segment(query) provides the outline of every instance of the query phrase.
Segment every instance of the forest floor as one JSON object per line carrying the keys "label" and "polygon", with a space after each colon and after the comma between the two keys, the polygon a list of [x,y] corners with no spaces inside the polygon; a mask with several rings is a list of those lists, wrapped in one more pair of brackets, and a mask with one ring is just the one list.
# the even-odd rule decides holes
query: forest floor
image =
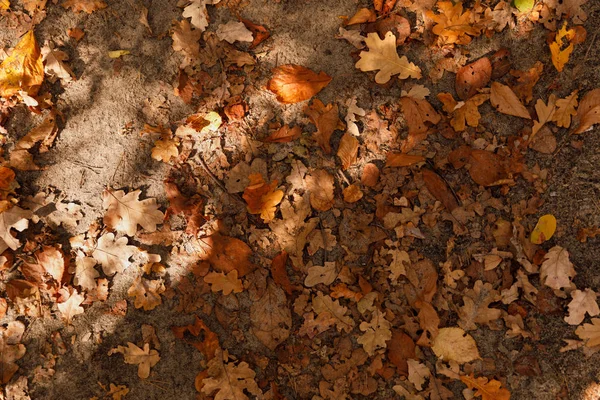
{"label": "forest floor", "polygon": [[[534,121],[542,120],[536,102],[577,94],[579,102],[600,83],[600,1],[578,1],[587,17],[565,13],[544,26],[538,14],[544,10],[556,15],[557,1],[537,1],[532,11],[520,12],[501,1],[465,2],[464,8],[482,17],[470,43],[440,43],[426,10],[440,15],[440,1],[399,0],[390,12],[374,11],[374,2],[363,0],[223,0],[212,6],[210,1],[142,0],[82,0],[10,0],[9,9],[0,12],[0,43],[8,56],[25,33],[32,30],[40,47],[52,46],[69,57],[63,62],[72,70],[53,80],[46,60],[46,76],[38,93],[1,101],[0,127],[4,127],[4,168],[15,170],[14,182],[2,171],[2,213],[21,208],[28,226],[17,233],[15,220],[1,217],[2,241],[15,235],[20,244],[5,251],[0,286],[5,311],[0,366],[5,399],[192,399],[196,398],[333,399],[441,399],[458,398],[511,399],[600,399],[600,333],[593,330],[594,305],[576,306],[572,299],[600,292],[600,128],[574,135],[582,110],[566,128],[548,120],[536,144],[527,142]],[[387,28],[367,23],[344,25],[363,6],[378,22],[399,14],[409,22],[410,32],[396,50],[421,69],[422,77],[375,82],[374,74],[355,67],[362,51],[339,37],[340,26],[361,35]],[[508,48],[508,62],[494,64],[493,80],[513,88],[532,119],[507,115],[488,101],[490,88],[480,87],[486,101],[479,106],[480,118],[462,130],[437,94],[450,92],[456,100],[455,79],[459,67]],[[269,88],[277,66],[302,66],[333,78],[313,99],[283,105]],[[554,67],[548,45],[564,22],[587,31],[560,72]],[[220,26],[242,20],[264,27],[271,35],[252,49],[249,42],[218,40]],[[419,84],[430,90],[426,98],[439,118],[415,129],[404,102]],[[49,115],[55,116],[55,140],[23,150],[22,139],[36,127],[47,127]],[[119,189],[127,193],[140,189],[140,199],[154,198],[167,219],[157,221],[154,203],[135,203],[120,213],[106,205],[124,204]],[[529,239],[539,218],[548,213],[557,219],[557,228],[552,237],[535,244]],[[208,25],[201,39],[200,28],[182,24],[191,4],[207,4]],[[500,2],[508,7],[506,28],[484,28],[484,8],[497,9]],[[559,286],[549,283],[548,261],[559,251],[568,258],[557,263]],[[113,232],[135,249],[114,244],[104,257],[96,252]],[[299,127],[297,136],[268,141],[284,126]],[[348,108],[355,110],[357,135],[348,134]],[[338,157],[339,148],[357,139],[357,149]],[[16,160],[16,151],[33,153],[33,160]],[[510,71],[529,71],[520,83]],[[35,98],[39,104],[27,107],[20,97]],[[394,19],[392,33],[400,34],[402,23]],[[129,50],[127,55],[109,57],[115,50]],[[479,165],[476,152],[488,154]],[[544,71],[532,72],[539,61]],[[126,350],[128,341],[140,348]]]}

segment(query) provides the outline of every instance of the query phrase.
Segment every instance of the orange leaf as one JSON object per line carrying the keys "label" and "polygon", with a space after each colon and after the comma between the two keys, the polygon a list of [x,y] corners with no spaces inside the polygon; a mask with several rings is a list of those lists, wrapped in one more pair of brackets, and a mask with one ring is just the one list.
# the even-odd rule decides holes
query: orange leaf
{"label": "orange leaf", "polygon": [[351,134],[345,133],[340,141],[337,154],[342,162],[342,170],[346,170],[356,161],[357,157],[359,144],[358,140]]}
{"label": "orange leaf", "polygon": [[254,39],[250,45],[249,49],[253,49],[257,47],[261,43],[270,37],[270,32],[263,26],[255,24],[248,20],[242,19],[241,21],[245,26],[248,29],[253,33]]}
{"label": "orange leaf", "polygon": [[271,266],[271,274],[275,283],[281,286],[288,295],[291,295],[293,291],[293,288],[291,283],[286,269],[286,265],[288,258],[288,253],[284,250],[276,256],[272,261]]}
{"label": "orange leaf", "polygon": [[363,193],[360,189],[359,185],[355,184],[352,184],[344,189],[343,192],[344,201],[348,203],[354,203],[358,201],[363,197]]}
{"label": "orange leaf", "polygon": [[405,167],[417,164],[417,163],[424,162],[425,158],[422,156],[416,155],[412,155],[401,153],[388,152],[386,158],[386,167]]}
{"label": "orange leaf", "polygon": [[455,84],[456,91],[460,99],[465,100],[477,94],[478,89],[485,87],[490,81],[492,73],[492,66],[490,60],[486,57],[484,57],[459,69],[456,75]]}
{"label": "orange leaf", "polygon": [[100,0],[65,0],[61,5],[65,8],[71,8],[75,12],[83,11],[89,14],[97,10],[103,9],[107,7],[107,5],[104,1]]}
{"label": "orange leaf", "polygon": [[511,395],[507,389],[501,387],[501,382],[494,380],[490,380],[488,383],[488,379],[484,377],[475,378],[474,374],[466,376],[461,376],[460,378],[462,382],[466,384],[469,389],[476,389],[475,396],[481,396],[482,400],[509,400]]}
{"label": "orange leaf", "polygon": [[285,143],[293,141],[301,136],[301,129],[299,126],[295,126],[291,129],[288,125],[284,125],[276,131],[263,140],[266,142],[271,143]]}
{"label": "orange leaf", "polygon": [[345,126],[339,118],[339,113],[337,104],[328,104],[326,107],[319,99],[315,99],[310,105],[306,107],[304,111],[315,125],[317,129],[313,136],[319,145],[327,155],[331,153],[330,139],[335,129],[343,130]]}
{"label": "orange leaf", "polygon": [[582,99],[578,109],[576,118],[578,122],[577,129],[572,133],[576,134],[580,134],[586,131],[596,124],[600,123],[600,87],[587,93]]}
{"label": "orange leaf", "polygon": [[379,178],[380,172],[378,168],[374,163],[369,163],[364,166],[361,178],[361,182],[366,186],[372,188],[377,185]]}
{"label": "orange leaf", "polygon": [[541,62],[537,61],[532,68],[526,71],[512,70],[511,69],[510,74],[517,78],[517,84],[513,86],[513,90],[520,99],[526,103],[528,103],[532,100],[533,96],[533,88],[540,78],[541,74],[543,70],[543,65]]}
{"label": "orange leaf", "polygon": [[284,194],[282,190],[274,190],[277,186],[277,181],[267,184],[260,173],[256,173],[249,176],[250,182],[246,188],[242,196],[248,205],[247,208],[249,213],[254,214],[260,214],[261,218],[266,222],[270,221],[275,217],[276,207],[281,201]]}
{"label": "orange leaf", "polygon": [[216,233],[200,240],[200,244],[205,252],[201,258],[208,261],[214,269],[224,272],[229,272],[236,269],[240,278],[253,271],[257,267],[250,262],[249,258],[252,252],[249,246],[244,242],[235,238]]}
{"label": "orange leaf", "polygon": [[272,70],[273,76],[267,85],[267,89],[276,94],[278,101],[288,104],[295,103],[309,99],[319,92],[330,83],[332,78],[323,72],[317,74],[308,68],[298,65],[288,64],[277,67]]}
{"label": "orange leaf", "polygon": [[351,25],[360,24],[368,22],[373,22],[378,18],[373,10],[366,8],[361,8],[344,24],[347,25]]}
{"label": "orange leaf", "polygon": [[423,169],[422,172],[424,183],[428,190],[437,200],[441,202],[448,211],[452,211],[459,206],[459,205],[454,195],[446,183],[439,175],[432,171],[427,169]]}
{"label": "orange leaf", "polygon": [[574,42],[576,37],[576,33],[575,29],[571,29],[567,30],[567,22],[565,21],[563,25],[556,35],[554,42],[550,43],[549,47],[550,47],[552,61],[557,71],[561,72],[568,61],[570,56],[574,49]]}
{"label": "orange leaf", "polygon": [[[211,360],[214,356],[216,350],[220,347],[217,335],[208,328],[202,320],[195,316],[195,322],[196,323],[184,326],[173,326],[171,329],[176,337],[183,340],[187,343],[193,346],[201,352],[202,352],[207,360]],[[188,333],[196,338],[192,339],[186,339],[186,333]],[[203,340],[198,336],[202,333]]]}
{"label": "orange leaf", "polygon": [[327,171],[320,169],[322,170],[316,170],[306,177],[307,187],[310,193],[310,203],[313,208],[320,211],[327,211],[333,206],[334,200],[334,178]]}
{"label": "orange leaf", "polygon": [[531,117],[525,106],[520,101],[514,92],[507,86],[497,82],[493,82],[491,86],[490,103],[500,112],[506,114],[527,119],[531,119]]}

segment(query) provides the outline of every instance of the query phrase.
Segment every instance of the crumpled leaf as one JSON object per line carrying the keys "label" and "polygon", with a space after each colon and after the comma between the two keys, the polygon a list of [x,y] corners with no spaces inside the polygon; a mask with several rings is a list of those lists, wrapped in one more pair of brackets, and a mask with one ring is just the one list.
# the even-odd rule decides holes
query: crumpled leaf
{"label": "crumpled leaf", "polygon": [[161,295],[166,290],[162,279],[151,280],[143,278],[142,276],[138,276],[127,292],[128,296],[135,297],[134,305],[136,309],[138,308],[142,308],[147,311],[152,310],[162,303]]}
{"label": "crumpled leaf", "polygon": [[271,135],[264,139],[265,142],[272,143],[285,143],[290,142],[297,139],[301,136],[302,130],[298,125],[291,127],[287,125],[284,125],[276,131],[271,134]]}
{"label": "crumpled leaf", "polygon": [[0,96],[5,97],[10,97],[22,91],[31,97],[36,95],[44,79],[44,70],[41,52],[34,35],[33,31],[28,31],[21,39],[8,57],[4,59],[0,65]]}
{"label": "crumpled leaf", "polygon": [[43,246],[41,250],[38,250],[35,254],[36,263],[25,262],[21,267],[21,271],[27,280],[35,284],[41,289],[54,293],[62,286],[62,281],[65,269],[66,260],[62,251],[58,247],[48,246]]}
{"label": "crumpled leaf", "polygon": [[509,400],[511,395],[510,391],[504,388],[501,388],[501,382],[493,379],[489,381],[484,377],[475,378],[474,374],[460,377],[461,381],[466,384],[469,389],[476,389],[475,396],[481,396],[481,400]]}
{"label": "crumpled leaf", "polygon": [[531,69],[525,71],[511,70],[510,74],[517,78],[517,83],[512,88],[515,94],[523,101],[527,104],[533,99],[533,88],[540,78],[543,69],[543,65],[541,62],[537,61]]}
{"label": "crumpled leaf", "polygon": [[108,353],[109,356],[113,354],[119,353],[123,354],[125,363],[129,364],[138,365],[138,376],[142,379],[148,378],[150,374],[150,368],[157,364],[160,359],[158,351],[154,349],[150,350],[150,345],[145,342],[143,349],[138,347],[134,343],[128,342],[128,347],[123,346],[119,346],[110,350]]}
{"label": "crumpled leaf", "polygon": [[490,101],[493,106],[500,112],[505,114],[528,119],[532,118],[527,110],[510,87],[497,82],[492,82],[491,86]]}
{"label": "crumpled leaf", "polygon": [[387,346],[386,342],[391,339],[392,335],[390,322],[386,319],[384,314],[379,310],[377,309],[372,313],[370,322],[364,321],[359,325],[360,330],[365,333],[357,338],[357,342],[362,345],[365,351],[371,356],[374,354],[377,349],[386,348]]}
{"label": "crumpled leaf", "polygon": [[207,363],[207,371],[208,377],[203,379],[201,392],[207,395],[214,395],[214,400],[248,400],[249,398],[245,393],[247,390],[250,394],[257,395],[262,394],[255,380],[255,373],[246,362],[242,361],[236,365],[234,362],[226,362],[221,350],[218,350],[214,358]]}
{"label": "crumpled leaf", "polygon": [[600,309],[597,302],[597,294],[592,290],[587,287],[584,291],[578,290],[571,292],[572,301],[568,305],[569,315],[563,319],[570,325],[579,325],[584,319],[586,313],[592,317],[600,314]]}
{"label": "crumpled leaf", "polygon": [[481,358],[479,354],[475,340],[463,330],[455,327],[439,329],[438,335],[434,339],[432,349],[437,357],[445,361],[455,361],[461,364],[473,361]]}
{"label": "crumpled leaf", "polygon": [[304,111],[315,125],[317,130],[313,135],[317,143],[327,155],[331,153],[331,149],[330,140],[332,135],[335,130],[342,130],[346,127],[339,118],[338,104],[328,104],[326,107],[319,99],[315,99],[310,105],[306,107]]}
{"label": "crumpled leaf", "polygon": [[75,75],[69,66],[65,63],[69,58],[68,54],[60,50],[55,49],[52,44],[47,44],[41,48],[41,52],[45,66],[44,67],[44,71],[53,78],[52,82],[58,78],[64,83],[70,82],[75,79]]}
{"label": "crumpled leaf", "polygon": [[127,245],[128,241],[128,237],[122,237],[116,240],[114,233],[106,233],[98,239],[97,245],[91,256],[102,265],[103,273],[109,276],[121,272],[131,265],[129,258],[138,251],[137,247]]}
{"label": "crumpled leaf", "polygon": [[277,67],[272,70],[273,76],[269,81],[267,85],[267,89],[276,94],[278,101],[285,104],[295,103],[310,99],[324,88],[331,82],[332,78],[322,71],[318,74],[307,68],[299,65],[288,64]]}
{"label": "crumpled leaf", "polygon": [[537,244],[541,244],[546,241],[550,239],[554,234],[556,230],[557,222],[555,217],[551,214],[547,214],[540,217],[538,221],[531,234],[530,239],[531,243]]}
{"label": "crumpled leaf", "polygon": [[545,257],[545,259],[541,266],[540,273],[540,278],[544,283],[545,285],[558,290],[562,288],[566,288],[571,286],[571,280],[576,274],[576,272],[573,265],[569,259],[569,254],[567,250],[559,246],[555,246],[549,250]]}
{"label": "crumpled leaf", "polygon": [[249,179],[250,181],[242,196],[248,205],[247,208],[248,212],[252,214],[260,214],[260,215],[264,222],[269,222],[275,218],[276,206],[280,203],[283,198],[284,194],[282,190],[274,190],[277,188],[278,182],[274,181],[269,184],[266,183],[260,173],[249,174]]}
{"label": "crumpled leaf", "polygon": [[155,232],[157,224],[162,224],[165,215],[159,210],[154,198],[145,199],[140,201],[139,196],[142,190],[137,190],[125,194],[123,190],[115,191],[107,189],[103,192],[103,205],[106,210],[103,221],[108,228],[133,237],[137,231],[138,224],[148,232]]}
{"label": "crumpled leaf", "polygon": [[396,50],[396,38],[393,33],[389,32],[385,35],[384,41],[380,39],[378,33],[369,33],[365,41],[370,51],[362,51],[360,54],[360,59],[354,66],[364,72],[379,70],[375,76],[375,81],[380,84],[385,84],[390,80],[392,75],[399,74],[399,79],[406,79],[410,77],[417,79],[421,79],[421,69],[413,63],[409,62],[406,56],[399,57]]}
{"label": "crumpled leaf", "polygon": [[199,57],[200,53],[200,46],[199,41],[202,36],[202,31],[200,30],[192,29],[188,20],[185,19],[179,22],[175,22],[172,35],[173,42],[172,46],[175,51],[183,52],[188,57],[194,59]]}
{"label": "crumpled leaf", "polygon": [[[218,337],[196,314],[194,325],[178,326],[174,326],[171,328],[175,336],[180,339],[193,346],[202,353],[207,360],[210,360],[215,357],[215,353],[220,347]],[[187,332],[198,339],[186,339],[185,335]]]}
{"label": "crumpled leaf", "polygon": [[292,324],[292,315],[287,303],[286,295],[283,290],[270,279],[268,279],[266,289],[260,298],[253,302],[250,308],[251,327],[251,331],[257,338],[262,343],[271,350],[275,350],[275,348],[289,337]]}
{"label": "crumpled leaf", "polygon": [[89,14],[95,11],[106,8],[107,4],[101,0],[65,0],[61,5],[65,8],[70,8],[72,11],[77,12],[83,11]]}
{"label": "crumpled leaf", "polygon": [[348,108],[345,120],[347,128],[347,133],[357,136],[360,134],[359,128],[356,124],[356,116],[365,116],[366,114],[365,110],[357,106],[357,101],[355,96],[350,98],[349,98],[346,104]]}
{"label": "crumpled leaf", "polygon": [[585,341],[586,347],[593,348],[600,345],[600,318],[591,318],[592,325],[587,323],[580,326],[574,331],[581,339]]}
{"label": "crumpled leaf", "polygon": [[577,127],[573,133],[576,134],[580,134],[592,128],[596,124],[600,123],[600,87],[587,93],[581,100],[577,113],[576,119],[578,123]]}
{"label": "crumpled leaf", "polygon": [[438,41],[438,45],[453,44],[469,44],[474,36],[479,36],[480,29],[472,22],[472,11],[466,10],[463,14],[463,6],[461,1],[454,4],[450,1],[438,1],[436,4],[439,14],[436,14],[430,10],[426,11],[425,15],[436,23],[432,30],[433,33],[439,36]]}
{"label": "crumpled leaf", "polygon": [[574,24],[582,24],[586,21],[588,17],[586,13],[582,7],[588,0],[562,0],[557,2],[556,9],[556,16],[559,17],[563,14],[572,19]]}
{"label": "crumpled leaf", "polygon": [[11,233],[11,229],[14,229],[20,232],[24,230],[28,227],[29,221],[33,215],[31,211],[22,209],[18,206],[14,206],[7,211],[0,212],[0,254],[8,248],[15,250],[21,246],[21,242],[14,237]]}
{"label": "crumpled leaf", "polygon": [[243,287],[242,282],[238,277],[238,271],[235,269],[226,274],[219,272],[209,272],[204,278],[204,282],[211,284],[211,290],[214,292],[222,291],[223,295],[227,296],[231,293],[239,293],[243,291]]}

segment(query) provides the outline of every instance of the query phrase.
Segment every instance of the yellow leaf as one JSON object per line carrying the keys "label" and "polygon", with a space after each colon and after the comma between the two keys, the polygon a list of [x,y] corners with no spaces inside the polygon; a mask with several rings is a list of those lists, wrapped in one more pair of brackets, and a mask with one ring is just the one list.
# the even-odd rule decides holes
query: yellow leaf
{"label": "yellow leaf", "polygon": [[548,240],[552,237],[556,230],[557,222],[555,217],[551,214],[547,214],[539,218],[537,223],[531,234],[530,239],[531,243],[540,244]]}
{"label": "yellow leaf", "polygon": [[127,50],[113,50],[115,51],[110,51],[108,52],[108,56],[113,59],[116,59],[121,57],[125,55],[129,55],[131,51]]}
{"label": "yellow leaf", "polygon": [[501,113],[527,119],[532,119],[528,111],[515,94],[510,87],[494,81],[491,86],[490,101],[495,108]]}
{"label": "yellow leaf", "polygon": [[476,389],[475,396],[481,396],[481,400],[509,400],[511,395],[507,389],[501,387],[501,382],[492,379],[488,383],[488,379],[484,377],[475,378],[474,374],[469,376],[460,376],[461,381],[467,385],[469,389]]}
{"label": "yellow leaf", "polygon": [[426,12],[427,17],[432,19],[436,24],[432,29],[433,33],[439,36],[438,41],[439,45],[450,44],[467,44],[471,42],[471,36],[478,36],[481,30],[472,23],[471,11],[466,10],[463,14],[463,7],[461,2],[454,4],[450,1],[439,1],[437,4],[439,15],[430,10]]}
{"label": "yellow leaf", "polygon": [[432,349],[436,356],[446,361],[455,361],[461,364],[481,358],[479,354],[475,340],[461,328],[452,327],[450,328],[441,328],[438,334],[433,341]]}
{"label": "yellow leaf", "polygon": [[32,30],[24,35],[11,54],[0,65],[0,96],[5,97],[9,97],[21,91],[25,92],[30,96],[36,95],[43,81],[44,75],[44,71],[41,52]]}
{"label": "yellow leaf", "polygon": [[568,128],[571,123],[571,117],[576,115],[576,109],[575,109],[578,104],[578,90],[574,90],[570,95],[563,99],[558,99],[556,102],[556,110],[552,119],[559,127]]}
{"label": "yellow leaf", "polygon": [[[567,63],[574,48],[574,43],[572,42],[575,37],[576,29],[571,29],[567,30],[567,23],[565,22],[557,34],[554,42],[550,43],[549,47],[550,47],[552,62],[556,69],[561,73],[565,65]],[[567,47],[564,46],[568,43]]]}
{"label": "yellow leaf", "polygon": [[10,6],[9,0],[0,0],[0,10],[8,10]]}
{"label": "yellow leaf", "polygon": [[413,63],[409,62],[406,56],[399,57],[396,50],[396,38],[393,33],[388,32],[383,40],[380,39],[378,33],[369,33],[365,41],[370,51],[363,51],[359,54],[361,59],[354,66],[364,72],[379,70],[375,77],[375,81],[380,84],[384,84],[388,82],[392,75],[399,74],[399,79],[406,79],[410,77],[417,79],[421,79],[421,69]]}

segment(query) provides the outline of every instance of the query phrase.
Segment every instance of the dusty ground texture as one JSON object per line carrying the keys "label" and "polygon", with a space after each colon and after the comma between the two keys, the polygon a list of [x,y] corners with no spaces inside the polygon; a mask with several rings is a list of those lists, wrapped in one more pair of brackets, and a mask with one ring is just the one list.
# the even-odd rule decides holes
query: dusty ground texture
{"label": "dusty ground texture", "polygon": [[[249,216],[243,206],[215,182],[227,182],[228,171],[242,160],[267,159],[266,178],[285,183],[292,151],[280,156],[277,148],[253,140],[267,135],[267,122],[276,120],[305,126],[303,163],[310,168],[329,168],[336,174],[336,208],[341,202],[341,188],[347,185],[337,175],[340,160],[322,154],[309,138],[313,127],[303,111],[306,104],[282,105],[265,88],[274,66],[292,63],[328,73],[334,80],[317,96],[326,104],[334,102],[342,107],[352,95],[367,112],[385,104],[397,104],[401,86],[374,84],[373,75],[356,70],[357,51],[346,42],[335,38],[342,20],[370,2],[350,0],[249,0],[244,7],[208,7],[211,21],[208,31],[239,16],[269,28],[272,36],[252,52],[257,61],[243,95],[249,110],[242,123],[225,124],[215,137],[197,145],[187,168],[154,160],[149,156],[156,136],[140,136],[144,124],[176,127],[194,112],[222,111],[221,104],[209,109],[201,102],[186,104],[173,91],[182,57],[173,50],[170,32],[173,21],[182,19],[176,0],[144,0],[152,33],[139,22],[140,4],[130,1],[107,0],[107,9],[78,14],[49,3],[46,18],[33,30],[40,44],[53,39],[68,55],[76,80],[66,85],[45,83],[56,100],[56,108],[61,113],[59,134],[50,152],[34,156],[42,171],[17,171],[21,199],[52,187],[68,201],[81,205],[84,216],[75,229],[59,229],[50,236],[68,252],[70,236],[83,233],[104,215],[101,195],[104,189],[143,189],[143,198],[156,197],[164,210],[168,206],[162,181],[169,176],[186,183],[192,175],[209,213],[223,221],[227,233],[248,243],[255,254],[253,260],[267,270],[278,251],[277,240],[258,216]],[[28,349],[14,378],[27,376],[31,399],[71,399],[108,398],[97,383],[126,385],[130,391],[124,399],[193,399],[198,395],[193,382],[206,362],[200,352],[174,336],[170,327],[191,324],[198,314],[218,337],[222,348],[251,365],[264,392],[272,381],[285,398],[311,398],[319,393],[320,371],[343,336],[333,329],[316,337],[316,345],[294,333],[273,352],[261,344],[250,331],[248,309],[252,302],[247,291],[237,294],[238,305],[232,305],[215,293],[205,294],[197,310],[180,310],[181,294],[173,289],[153,311],[135,309],[127,291],[140,270],[132,267],[110,279],[108,300],[90,305],[66,327],[55,306],[46,317],[22,316],[10,310],[3,322],[18,319],[27,326],[22,342]],[[521,299],[518,303],[527,311],[527,329],[535,333],[530,338],[505,336],[506,329],[494,330],[482,325],[471,331],[483,360],[471,368],[477,375],[497,379],[511,391],[513,399],[595,399],[594,386],[600,384],[600,355],[585,356],[581,350],[560,352],[564,339],[577,339],[573,327],[565,323],[567,299],[555,299],[556,310],[546,313]],[[600,226],[600,131],[597,127],[581,136],[582,147],[572,146],[567,129],[556,130],[559,150],[549,155],[528,151],[523,162],[549,170],[539,210],[521,221],[529,233],[540,215],[551,213],[558,219],[558,232],[543,248],[559,245],[567,249],[578,273],[573,280],[577,287],[600,291],[600,275],[597,270],[600,257],[599,237],[582,243],[575,238],[581,227]],[[534,102],[553,93],[562,98],[577,88],[582,94],[596,88],[600,79],[600,2],[591,0],[583,8],[590,16],[584,24],[589,38],[577,46],[561,75],[551,65],[545,30],[539,24],[527,35],[508,29],[490,38],[478,37],[468,47],[471,61],[504,47],[511,49],[513,69],[526,70],[539,60],[544,63],[544,72],[533,93]],[[147,380],[138,378],[136,366],[123,363],[123,355],[108,355],[109,350],[127,342],[142,343],[141,325],[152,325],[160,342],[160,360]],[[452,221],[439,221],[437,228],[421,227],[425,237],[411,247],[437,267],[447,259],[446,249],[453,232]],[[517,134],[526,122],[494,112],[489,103],[481,107],[481,129],[501,138]],[[14,107],[5,125],[8,132],[8,149],[42,120],[22,106]],[[51,332],[59,331],[67,351],[57,356],[53,375],[42,380],[35,368],[44,364]],[[169,256],[170,248],[163,246],[144,247],[162,255],[167,269],[166,284],[175,287],[189,271],[185,263]],[[506,194],[493,187],[492,194],[512,205],[537,194],[532,184],[521,180]],[[427,72],[431,67],[430,54],[418,40],[399,50]],[[358,162],[345,173],[350,182],[360,181],[361,168],[371,160],[383,168],[386,153],[362,152]],[[447,72],[441,82],[420,81],[433,92],[429,98],[436,111],[442,107],[435,94],[453,91],[455,75]],[[399,376],[387,379],[377,376],[378,389],[369,395],[349,394],[350,398],[388,399],[397,396],[392,389]],[[6,50],[16,44],[21,33],[7,17],[0,20],[0,42]],[[448,140],[436,133],[428,136],[427,151],[446,154],[458,146],[458,139]],[[444,166],[444,178],[454,189],[473,184],[465,170]],[[469,260],[477,240],[467,235],[456,237],[454,252]],[[345,253],[339,248],[303,258],[317,265],[341,259]],[[374,267],[369,258],[383,243],[379,240],[366,255],[353,261],[354,270],[367,271]],[[343,218],[330,211],[320,215],[323,225],[336,231]],[[234,313],[235,323],[224,326],[207,305]],[[282,365],[300,363],[291,355],[296,349],[313,361],[303,370],[296,365],[286,370]],[[120,49],[130,49],[118,71],[107,52]],[[357,209],[375,212],[375,193],[369,191]],[[455,398],[462,398],[463,383],[443,378]],[[34,242],[42,227],[33,223],[20,237]],[[441,326],[456,326],[457,314],[451,310],[441,315]],[[67,28],[81,27],[86,36],[78,42],[66,35]],[[125,316],[109,312],[123,298],[129,302]],[[435,366],[435,355],[426,347],[420,358]],[[305,273],[287,266],[300,286]],[[293,313],[293,333],[302,325],[302,316]],[[343,131],[335,131],[331,145],[336,150]],[[510,211],[497,211],[497,215],[511,221]],[[414,24],[415,14],[398,8]],[[538,276],[532,276],[531,283],[542,290]],[[405,128],[400,119],[394,123],[401,133]],[[288,298],[290,309],[299,292]],[[198,156],[206,162],[208,171],[199,163]],[[400,189],[393,195],[399,198],[405,193]],[[498,308],[507,309],[501,302],[492,304]],[[393,229],[386,234],[396,241]],[[398,148],[385,142],[383,148]],[[141,244],[135,237],[129,244]]]}

